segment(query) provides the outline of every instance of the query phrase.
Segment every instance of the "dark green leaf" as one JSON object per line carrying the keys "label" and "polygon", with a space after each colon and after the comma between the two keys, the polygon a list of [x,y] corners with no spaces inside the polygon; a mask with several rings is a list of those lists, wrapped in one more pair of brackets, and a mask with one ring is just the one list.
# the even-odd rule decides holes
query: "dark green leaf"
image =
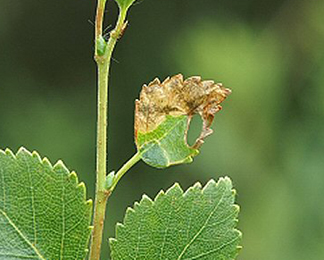
{"label": "dark green leaf", "polygon": [[113,260],[185,260],[192,260],[196,259],[203,260],[229,260],[235,258],[240,247],[241,232],[235,229],[239,207],[234,204],[235,192],[232,188],[232,184],[230,179],[226,177],[220,179],[217,183],[213,180],[209,181],[203,189],[199,183],[188,189],[185,194],[177,183],[165,193],[161,191],[153,202],[149,197],[144,195],[140,203],[135,203],[134,209],[128,208],[123,224],[117,224],[116,233],[116,238],[110,239],[111,255]]}
{"label": "dark green leaf", "polygon": [[79,183],[75,172],[70,173],[60,160],[53,167],[46,158],[42,160],[36,152],[30,153],[22,147],[15,156],[10,150],[0,151],[0,259],[85,259],[88,241],[91,231],[90,224],[92,205],[92,201],[86,201],[85,187],[84,183]]}

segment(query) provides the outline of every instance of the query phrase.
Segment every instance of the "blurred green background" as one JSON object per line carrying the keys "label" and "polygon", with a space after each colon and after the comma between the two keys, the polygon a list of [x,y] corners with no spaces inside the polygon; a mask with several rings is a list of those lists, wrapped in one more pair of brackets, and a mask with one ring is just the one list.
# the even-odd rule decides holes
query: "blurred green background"
{"label": "blurred green background", "polygon": [[[238,192],[237,200],[241,207],[239,227],[244,233],[242,250],[239,259],[286,260],[315,260],[324,259],[324,103],[324,0],[243,0],[239,1],[211,0],[140,0],[130,11],[128,28],[113,55],[110,86],[109,151],[109,170],[116,169],[134,153],[133,128],[134,101],[138,96],[141,86],[157,76],[161,79],[182,72],[185,76],[200,75],[205,79],[213,79],[232,89],[233,93],[224,103],[222,111],[216,115],[214,126],[215,133],[209,138],[192,164],[172,167],[163,171],[154,169],[141,162],[126,175],[109,202],[107,223],[105,232],[104,255],[108,255],[107,237],[114,235],[115,222],[122,220],[126,208],[141,198],[143,192],[154,197],[161,188],[166,189],[177,181],[185,189],[197,181],[206,183],[208,179],[227,175],[231,177]],[[52,161],[63,159],[68,167],[77,171],[88,188],[88,197],[93,197],[95,172],[96,72],[92,57],[94,28],[88,20],[94,21],[95,0],[75,1],[71,0],[53,1],[32,0],[26,1],[0,0],[0,147],[16,150],[22,145],[31,150],[37,150]],[[116,3],[109,0],[106,25],[114,24],[117,11]]]}

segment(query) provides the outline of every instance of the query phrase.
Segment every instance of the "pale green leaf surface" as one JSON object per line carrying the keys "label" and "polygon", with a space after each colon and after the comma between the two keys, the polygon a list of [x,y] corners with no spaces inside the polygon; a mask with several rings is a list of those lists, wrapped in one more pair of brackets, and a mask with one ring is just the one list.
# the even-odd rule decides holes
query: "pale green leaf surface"
{"label": "pale green leaf surface", "polygon": [[88,242],[91,231],[90,224],[92,205],[92,201],[86,201],[85,187],[83,183],[79,183],[75,173],[70,173],[60,161],[53,167],[47,159],[42,160],[36,152],[30,153],[22,147],[15,156],[10,150],[0,151],[0,259],[6,259],[10,260],[19,259],[84,259],[86,254]]}
{"label": "pale green leaf surface", "polygon": [[120,8],[120,9],[125,10],[129,8],[136,0],[115,0],[118,4]]}
{"label": "pale green leaf surface", "polygon": [[213,180],[209,181],[203,189],[199,183],[188,189],[185,193],[177,183],[165,193],[162,190],[153,201],[145,195],[139,203],[135,203],[134,209],[129,208],[125,216],[123,224],[118,224],[116,228],[116,238],[110,239],[111,255],[113,260],[192,260],[196,259],[203,260],[229,260],[235,258],[240,247],[241,232],[235,229],[237,222],[237,216],[240,208],[234,204],[235,192],[232,188],[232,184],[229,178],[225,177],[220,179],[217,183]]}
{"label": "pale green leaf surface", "polygon": [[198,150],[192,148],[187,145],[185,136],[187,129],[187,116],[180,116],[176,117],[168,115],[164,121],[153,131],[148,133],[144,133],[138,132],[136,141],[137,147],[141,154],[142,160],[153,167],[162,168],[177,164],[192,162],[192,157],[198,154]]}

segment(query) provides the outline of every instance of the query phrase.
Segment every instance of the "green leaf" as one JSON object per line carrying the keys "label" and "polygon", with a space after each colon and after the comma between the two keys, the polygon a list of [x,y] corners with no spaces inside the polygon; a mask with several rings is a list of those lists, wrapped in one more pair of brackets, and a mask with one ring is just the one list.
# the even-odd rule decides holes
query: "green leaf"
{"label": "green leaf", "polygon": [[154,260],[158,259],[165,260],[192,260],[196,259],[203,260],[229,260],[235,258],[240,248],[239,244],[241,240],[241,232],[235,229],[239,207],[234,204],[235,192],[232,188],[231,180],[227,177],[220,179],[217,183],[213,180],[209,181],[203,189],[199,183],[188,189],[185,193],[177,183],[165,193],[162,190],[153,201],[148,197],[144,195],[140,203],[135,203],[134,209],[128,208],[124,220],[124,224],[117,224],[116,231],[116,238],[110,239],[111,255],[113,260]]}
{"label": "green leaf", "polygon": [[121,10],[126,10],[137,0],[115,0],[119,6]]}
{"label": "green leaf", "polygon": [[143,133],[139,132],[137,135],[137,145],[138,149],[141,153],[142,160],[153,167],[162,168],[172,165],[184,163],[189,163],[193,161],[192,157],[198,154],[198,150],[190,147],[186,144],[185,137],[187,126],[187,116],[181,116],[175,117],[171,116],[167,116],[165,121],[159,125],[156,129],[151,132],[147,133]]}
{"label": "green leaf", "polygon": [[91,231],[90,225],[92,206],[92,200],[86,201],[85,185],[79,182],[74,172],[70,173],[60,160],[53,167],[46,158],[42,160],[36,152],[30,153],[22,147],[15,156],[10,150],[0,151],[0,259],[84,259],[86,255],[88,242]]}

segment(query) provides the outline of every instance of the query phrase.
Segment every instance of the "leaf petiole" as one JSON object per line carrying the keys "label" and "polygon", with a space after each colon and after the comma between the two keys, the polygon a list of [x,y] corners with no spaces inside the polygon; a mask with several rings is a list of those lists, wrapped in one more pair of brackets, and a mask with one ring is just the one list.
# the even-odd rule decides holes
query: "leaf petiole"
{"label": "leaf petiole", "polygon": [[118,183],[120,179],[124,176],[127,171],[140,160],[141,160],[141,154],[142,153],[138,152],[137,153],[133,155],[133,157],[128,160],[118,171],[115,176],[112,184],[110,188],[109,189],[110,192],[112,192]]}

